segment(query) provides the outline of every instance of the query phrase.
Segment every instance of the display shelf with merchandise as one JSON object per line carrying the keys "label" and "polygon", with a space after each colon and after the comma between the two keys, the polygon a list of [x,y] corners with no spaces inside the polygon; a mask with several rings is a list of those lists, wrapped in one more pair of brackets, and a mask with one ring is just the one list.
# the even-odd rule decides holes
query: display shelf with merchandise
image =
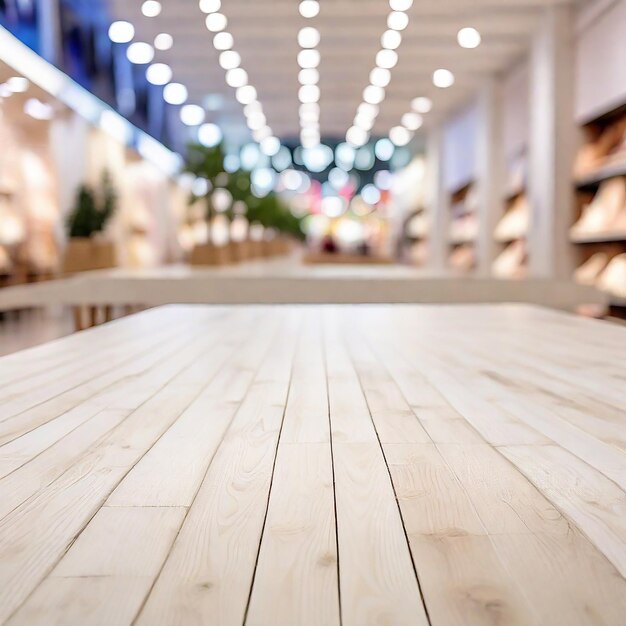
{"label": "display shelf with merchandise", "polygon": [[448,240],[450,248],[448,262],[450,268],[457,272],[468,273],[475,269],[476,263],[476,253],[475,246],[478,235],[478,216],[477,193],[474,181],[470,181],[453,190],[450,195],[450,224]]}
{"label": "display shelf with merchandise", "polygon": [[577,190],[573,225],[570,230],[570,240],[575,247],[578,259],[578,266],[575,272],[575,279],[581,283],[595,286],[611,295],[610,312],[612,316],[626,317],[626,104],[583,125],[582,131],[586,138],[577,155],[574,174]]}
{"label": "display shelf with merchandise", "polygon": [[496,278],[505,279],[520,279],[528,276],[528,250],[526,242],[530,226],[530,217],[531,213],[526,191],[526,173],[527,165],[526,154],[523,150],[512,162],[509,166],[503,202],[504,211],[494,230],[493,237],[500,250],[492,265],[492,273]]}

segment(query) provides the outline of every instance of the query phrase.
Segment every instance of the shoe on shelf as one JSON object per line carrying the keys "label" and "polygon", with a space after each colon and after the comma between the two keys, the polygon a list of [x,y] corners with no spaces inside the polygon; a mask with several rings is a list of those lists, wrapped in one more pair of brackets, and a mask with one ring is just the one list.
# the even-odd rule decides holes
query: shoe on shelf
{"label": "shoe on shelf", "polygon": [[429,227],[429,221],[428,216],[424,211],[411,218],[407,225],[406,229],[408,236],[414,239],[419,239],[424,238],[428,235]]}
{"label": "shoe on shelf", "polygon": [[615,256],[609,263],[599,279],[598,284],[599,288],[612,294],[620,298],[626,298],[626,253]]}
{"label": "shoe on shelf", "polygon": [[496,241],[505,242],[523,238],[527,235],[529,229],[530,217],[530,211],[527,200],[526,195],[521,195],[513,204],[500,221],[496,227],[494,234]]}
{"label": "shoe on shelf", "polygon": [[597,285],[599,277],[606,268],[609,262],[608,254],[601,252],[592,255],[591,257],[575,270],[575,279],[578,283],[586,285]]}
{"label": "shoe on shelf", "polygon": [[616,150],[624,141],[626,128],[626,119],[622,119],[607,128],[594,140],[582,146],[577,155],[574,168],[574,173],[576,177],[581,177],[589,174],[603,166],[610,154]]}
{"label": "shoe on shelf", "polygon": [[453,250],[449,258],[449,263],[450,267],[456,270],[468,272],[474,268],[476,261],[475,251],[473,245],[461,245]]}
{"label": "shoe on shelf", "polygon": [[591,236],[610,231],[619,214],[626,204],[626,183],[624,178],[618,177],[603,182],[591,203],[584,208],[581,217],[570,230],[571,237],[580,237]]}
{"label": "shoe on shelf", "polygon": [[520,239],[515,241],[506,247],[504,251],[497,257],[493,263],[492,268],[493,275],[498,278],[509,279],[517,279],[526,277],[527,273],[526,261],[527,257],[526,245],[525,241]]}

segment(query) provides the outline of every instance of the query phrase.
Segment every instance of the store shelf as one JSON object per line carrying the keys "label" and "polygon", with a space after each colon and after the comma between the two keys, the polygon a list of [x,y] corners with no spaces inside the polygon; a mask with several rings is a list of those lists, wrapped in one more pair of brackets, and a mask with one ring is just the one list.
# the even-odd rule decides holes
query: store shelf
{"label": "store shelf", "polygon": [[518,197],[526,192],[526,186],[522,186],[520,187],[507,190],[505,193],[504,199],[507,204],[512,202]]}
{"label": "store shelf", "polygon": [[494,236],[494,242],[501,244],[506,245],[518,240],[522,239],[526,239],[528,235],[527,231],[514,235],[512,235],[505,237],[498,237]]}
{"label": "store shelf", "polygon": [[603,243],[626,242],[626,232],[616,232],[614,233],[602,233],[585,236],[574,236],[570,237],[570,241],[575,244],[598,244]]}
{"label": "store shelf", "polygon": [[475,236],[459,236],[455,237],[449,237],[449,244],[453,246],[465,245],[470,244],[475,244],[477,237]]}
{"label": "store shelf", "polygon": [[581,177],[578,177],[575,182],[577,188],[584,189],[597,186],[606,180],[621,176],[626,176],[626,162],[622,163],[607,165],[591,173]]}

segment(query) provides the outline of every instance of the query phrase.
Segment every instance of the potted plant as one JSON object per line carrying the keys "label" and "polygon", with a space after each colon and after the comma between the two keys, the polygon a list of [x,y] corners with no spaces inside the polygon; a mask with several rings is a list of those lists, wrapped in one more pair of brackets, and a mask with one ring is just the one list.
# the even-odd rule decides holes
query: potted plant
{"label": "potted plant", "polygon": [[228,180],[228,175],[225,171],[224,164],[224,150],[221,144],[210,148],[199,144],[190,144],[188,148],[185,171],[207,181],[206,192],[202,195],[192,194],[189,204],[193,204],[200,200],[204,200],[206,208],[206,213],[205,217],[207,224],[208,241],[204,244],[196,245],[191,252],[191,265],[221,265],[230,262],[230,252],[227,246],[215,246],[212,228],[216,213],[213,197],[214,188],[225,186]]}
{"label": "potted plant", "polygon": [[114,213],[117,205],[117,197],[109,175],[107,171],[103,175],[101,192],[97,195],[92,188],[87,185],[82,185],[79,189],[75,206],[69,216],[67,221],[69,241],[65,250],[63,266],[64,273],[72,273],[76,272],[110,268],[115,266],[115,252],[113,243],[103,238],[103,233]]}

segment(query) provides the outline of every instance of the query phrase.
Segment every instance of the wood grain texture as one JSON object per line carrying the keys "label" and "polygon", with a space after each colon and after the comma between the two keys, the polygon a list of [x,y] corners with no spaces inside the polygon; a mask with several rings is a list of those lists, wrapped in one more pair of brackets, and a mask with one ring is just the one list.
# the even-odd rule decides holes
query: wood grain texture
{"label": "wood grain texture", "polygon": [[293,626],[519,626],[623,626],[626,607],[626,418],[624,410],[626,371],[626,329],[531,306],[164,307],[0,359],[0,623],[15,626]]}

